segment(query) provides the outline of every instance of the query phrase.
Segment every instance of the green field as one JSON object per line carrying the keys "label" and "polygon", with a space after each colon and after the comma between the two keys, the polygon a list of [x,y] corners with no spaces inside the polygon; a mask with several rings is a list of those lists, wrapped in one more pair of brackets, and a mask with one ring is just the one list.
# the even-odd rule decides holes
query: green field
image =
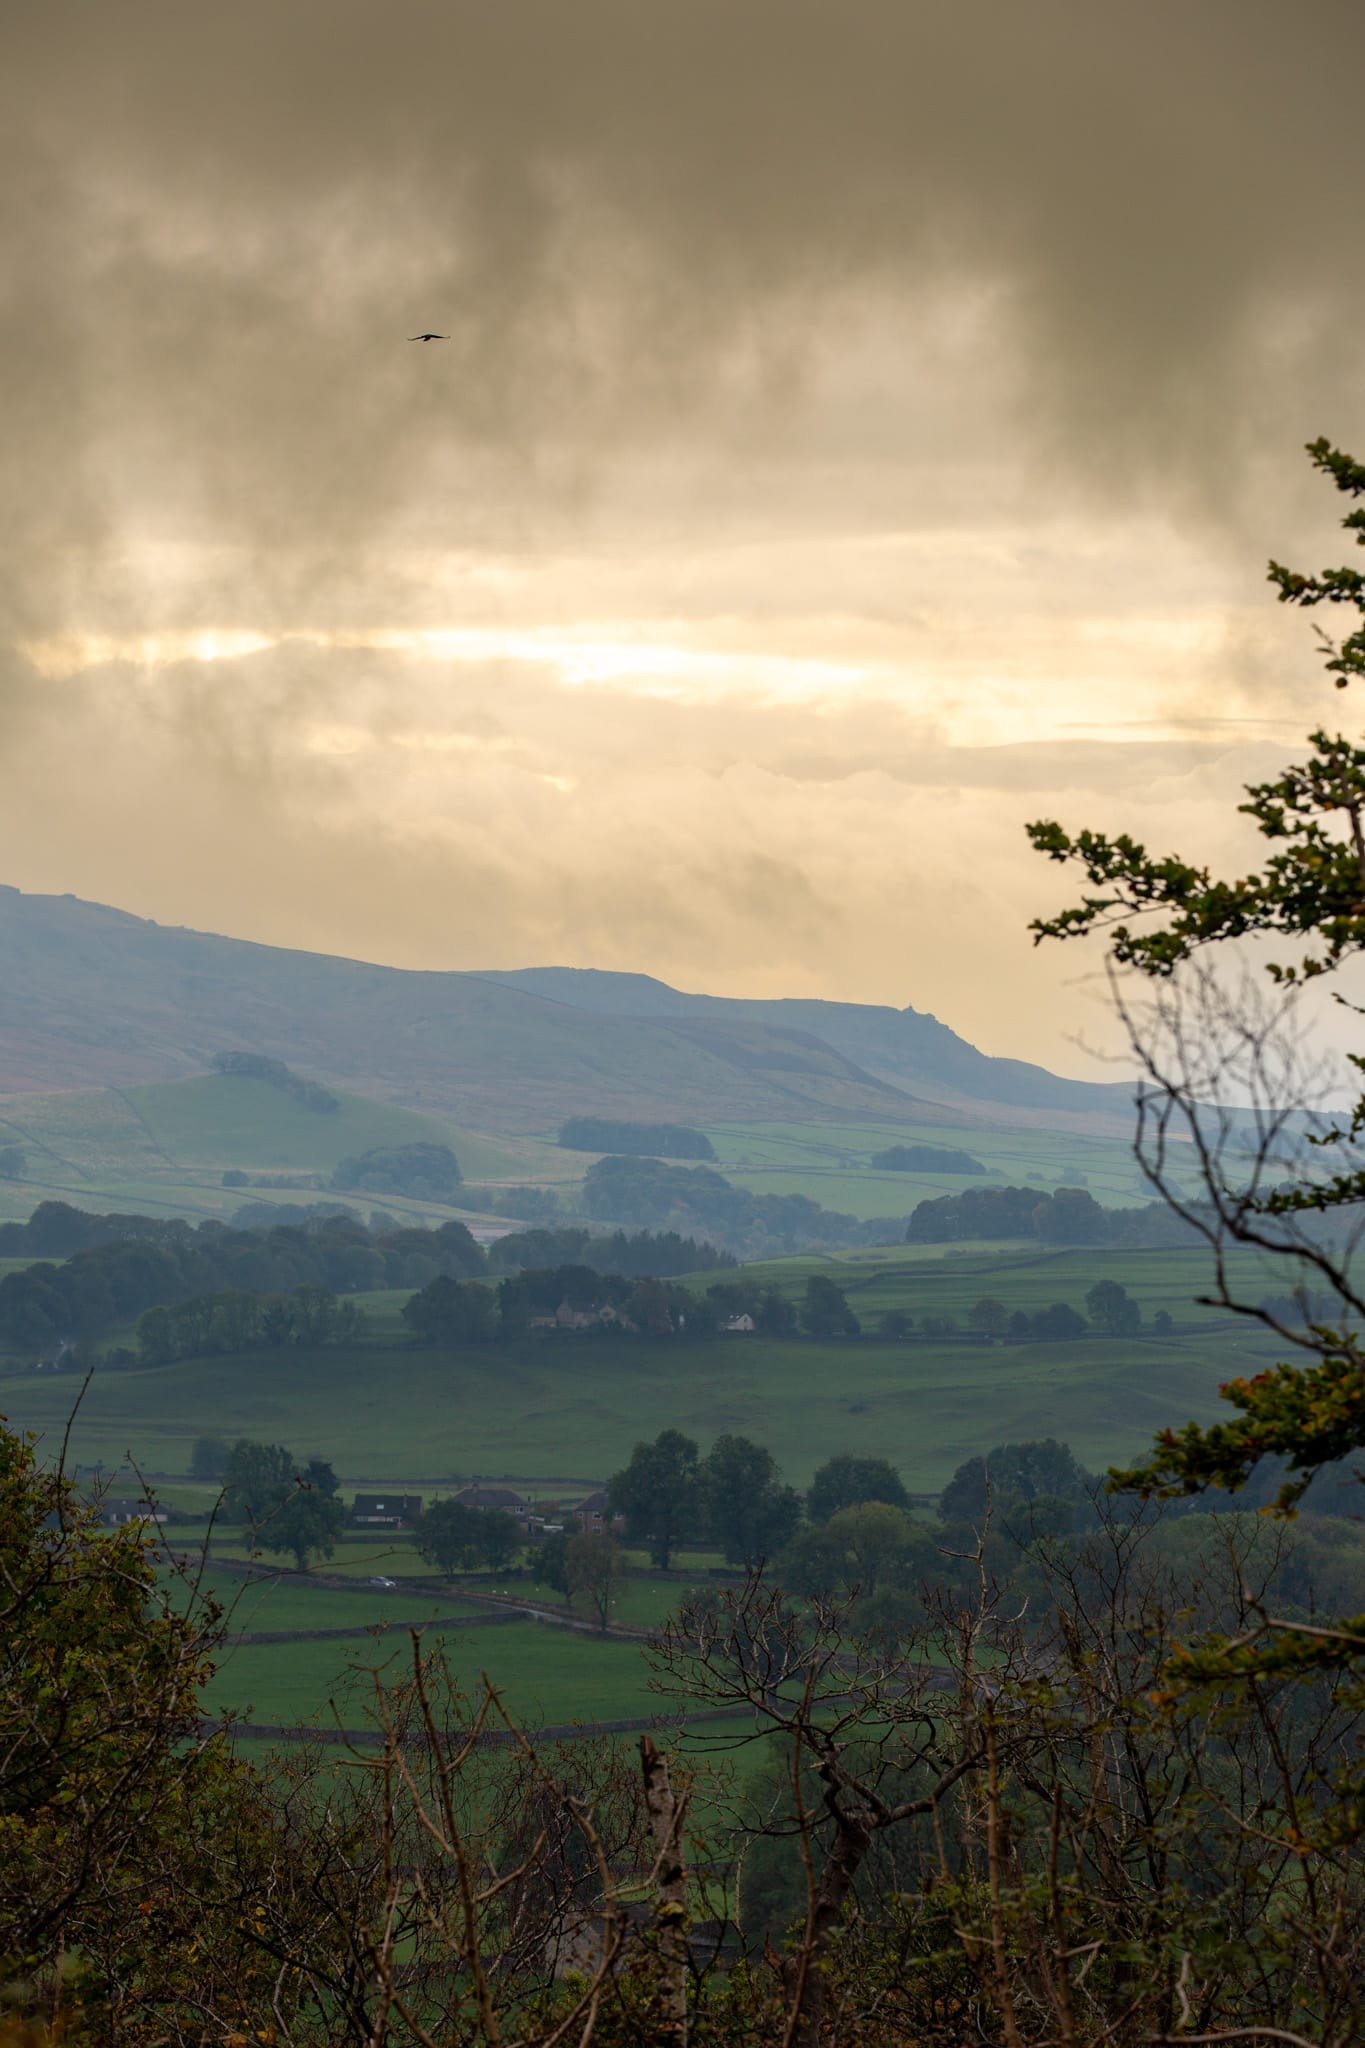
{"label": "green field", "polygon": [[216,1600],[226,1613],[228,1630],[233,1634],[295,1630],[320,1630],[423,1622],[435,1616],[453,1617],[478,1612],[472,1603],[444,1593],[427,1597],[377,1588],[349,1591],[317,1586],[291,1575],[268,1579],[247,1579],[209,1566],[200,1571],[193,1567],[165,1576],[179,1605],[190,1597],[193,1589]]}
{"label": "green field", "polygon": [[873,1169],[871,1158],[892,1144],[919,1143],[965,1150],[985,1167],[998,1184],[1026,1184],[1032,1177],[1043,1192],[1058,1185],[1086,1185],[1100,1204],[1130,1206],[1151,1200],[1150,1191],[1139,1178],[1130,1142],[984,1123],[957,1131],[926,1125],[790,1125],[762,1123],[712,1126],[708,1130],[720,1170],[736,1183],[756,1193],[800,1193],[825,1206],[866,1219],[906,1215],[922,1200],[959,1192],[982,1177]]}
{"label": "green field", "polygon": [[[1049,1249],[1032,1240],[1006,1243],[881,1247],[840,1255],[815,1255],[746,1264],[744,1276],[798,1299],[810,1274],[819,1272],[843,1287],[860,1318],[873,1318],[891,1308],[919,1317],[950,1314],[963,1323],[973,1303],[985,1295],[1000,1299],[1008,1309],[1030,1312],[1061,1299],[1083,1310],[1085,1293],[1101,1278],[1114,1278],[1127,1288],[1147,1319],[1163,1308],[1187,1330],[1196,1325],[1211,1333],[1225,1321],[1216,1311],[1197,1306],[1197,1297],[1207,1291],[1211,1276],[1208,1254],[1199,1246],[1174,1249],[1119,1251],[1103,1247]],[[1253,1292],[1285,1292],[1291,1283],[1283,1263],[1241,1252],[1228,1261],[1237,1284]],[[689,1284],[702,1290],[716,1282],[715,1273],[690,1277]]]}
{"label": "green field", "polygon": [[[494,1135],[362,1096],[343,1093],[336,1114],[311,1112],[280,1090],[253,1078],[210,1075],[154,1085],[0,1097],[0,1143],[20,1145],[28,1156],[24,1178],[0,1182],[0,1219],[26,1217],[41,1200],[60,1199],[94,1210],[113,1208],[159,1215],[227,1216],[245,1199],[266,1199],[286,1206],[318,1198],[314,1187],[223,1189],[222,1172],[326,1179],[341,1159],[381,1145],[436,1141],[453,1147],[467,1181],[552,1187],[571,1205],[593,1154],[561,1149],[553,1127],[534,1135]],[[929,1197],[960,1191],[972,1177],[873,1170],[871,1158],[892,1143],[919,1142],[965,1148],[1001,1183],[1034,1180],[1042,1189],[1081,1182],[1105,1205],[1146,1200],[1128,1145],[1121,1141],[975,1120],[960,1128],[893,1121],[882,1123],[795,1122],[730,1123],[708,1127],[721,1172],[752,1192],[803,1193],[827,1207],[866,1219],[901,1216]],[[361,1209],[378,1204],[397,1213],[431,1219],[451,1213],[437,1205],[367,1194],[352,1198]]]}
{"label": "green field", "polygon": [[[575,1334],[537,1336],[457,1354],[373,1342],[350,1349],[273,1353],[95,1374],[72,1429],[72,1457],[116,1467],[127,1453],[148,1473],[183,1474],[200,1433],[280,1440],[301,1457],[326,1456],[348,1484],[409,1482],[426,1491],[481,1473],[550,1482],[602,1478],[626,1461],[634,1443],[671,1423],[706,1443],[730,1430],[767,1443],[798,1485],[835,1451],[891,1457],[914,1489],[936,1491],[963,1459],[1006,1439],[1059,1435],[1091,1466],[1130,1456],[1161,1425],[1214,1414],[1218,1383],[1268,1362],[1268,1340],[1252,1326],[1192,1306],[1206,1272],[1199,1252],[1040,1251],[1036,1248],[913,1259],[897,1253],[845,1261],[782,1261],[767,1271],[794,1292],[815,1265],[847,1283],[851,1302],[871,1323],[887,1306],[959,1318],[982,1293],[1029,1310],[1059,1299],[1079,1305],[1097,1277],[1121,1279],[1149,1315],[1164,1306],[1177,1321],[1175,1335],[1018,1346],[751,1339],[652,1342]],[[13,1424],[60,1437],[76,1388],[65,1375],[11,1375],[3,1382],[3,1404]],[[379,1543],[363,1552],[372,1570],[386,1551]]]}
{"label": "green field", "polygon": [[[441,1648],[462,1688],[475,1695],[485,1669],[517,1720],[527,1726],[647,1716],[665,1705],[648,1688],[648,1671],[639,1645],[528,1622],[448,1634]],[[407,1640],[396,1630],[393,1637],[352,1647],[329,1640],[240,1647],[226,1652],[204,1696],[206,1710],[256,1722],[285,1725],[309,1719],[334,1699],[344,1726],[364,1726],[369,1669],[405,1658]]]}
{"label": "green field", "polygon": [[[578,1180],[584,1160],[531,1137],[493,1137],[364,1097],[345,1093],[335,1114],[310,1111],[280,1090],[249,1077],[207,1076],[142,1087],[0,1097],[0,1143],[20,1145],[28,1156],[24,1179],[0,1181],[0,1218],[26,1218],[42,1199],[62,1199],[88,1209],[140,1210],[152,1214],[227,1215],[245,1200],[265,1199],[286,1204],[319,1199],[316,1189],[222,1188],[222,1171],[327,1177],[341,1160],[381,1145],[432,1142],[451,1145],[469,1181]],[[377,1203],[398,1213],[436,1216],[450,1213],[436,1205],[365,1193],[353,1198],[362,1210]]]}

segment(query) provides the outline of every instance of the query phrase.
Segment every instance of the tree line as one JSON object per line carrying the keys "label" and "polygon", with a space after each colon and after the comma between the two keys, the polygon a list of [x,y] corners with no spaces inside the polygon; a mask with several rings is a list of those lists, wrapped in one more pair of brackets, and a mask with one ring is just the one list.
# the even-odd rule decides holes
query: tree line
{"label": "tree line", "polygon": [[[0,1350],[37,1352],[61,1340],[94,1342],[112,1326],[155,1308],[188,1305],[211,1297],[255,1295],[262,1317],[268,1301],[304,1286],[342,1295],[378,1289],[423,1288],[438,1278],[471,1279],[491,1269],[509,1275],[567,1243],[577,1263],[623,1274],[695,1270],[734,1264],[728,1255],[675,1234],[512,1233],[486,1254],[464,1224],[451,1220],[431,1230],[404,1226],[372,1230],[353,1214],[328,1210],[243,1229],[212,1219],[199,1223],[121,1214],[94,1215],[53,1200],[39,1205],[27,1223],[0,1225],[0,1258],[31,1257],[33,1264],[0,1280]],[[241,1301],[217,1314],[219,1332],[250,1317]]]}
{"label": "tree line", "polygon": [[732,1183],[712,1166],[674,1166],[661,1159],[617,1155],[602,1158],[587,1170],[581,1200],[587,1215],[610,1222],[653,1230],[670,1230],[711,1239],[748,1260],[787,1254],[814,1248],[838,1249],[903,1241],[907,1218],[863,1220],[827,1209],[801,1194],[753,1193]]}
{"label": "tree line", "polygon": [[40,1349],[60,1339],[94,1340],[111,1326],[151,1309],[225,1293],[273,1296],[306,1285],[339,1294],[416,1283],[441,1270],[478,1271],[483,1257],[465,1226],[451,1222],[432,1232],[400,1230],[373,1237],[363,1224],[343,1216],[327,1216],[255,1230],[239,1230],[212,1219],[195,1226],[180,1219],[85,1215],[60,1203],[44,1203],[26,1225],[5,1225],[0,1257],[59,1249],[61,1264],[42,1259],[0,1281],[0,1348],[22,1351]]}
{"label": "tree line", "polygon": [[[574,1316],[592,1317],[595,1332],[664,1337],[710,1338],[747,1321],[757,1335],[827,1341],[871,1335],[885,1341],[942,1341],[960,1334],[956,1317],[939,1311],[916,1317],[900,1308],[883,1311],[869,1332],[840,1285],[826,1274],[811,1274],[795,1299],[772,1285],[738,1276],[698,1291],[650,1276],[638,1281],[588,1264],[572,1263],[515,1272],[495,1286],[441,1275],[413,1296],[402,1310],[403,1319],[420,1342],[458,1349],[519,1335],[565,1308]],[[1133,1336],[1143,1327],[1141,1308],[1122,1284],[1105,1277],[1087,1290],[1085,1315],[1062,1300],[1032,1311],[1010,1309],[995,1297],[981,1297],[966,1313],[967,1332],[1012,1343],[1063,1342],[1094,1335]],[[1150,1324],[1156,1336],[1170,1335],[1173,1325],[1170,1313],[1159,1309]]]}
{"label": "tree line", "polygon": [[986,1239],[1032,1237],[1051,1245],[1108,1245],[1127,1248],[1173,1245],[1195,1241],[1195,1233],[1161,1202],[1123,1209],[1102,1207],[1086,1189],[1066,1186],[1051,1192],[1020,1186],[981,1186],[919,1202],[904,1230],[904,1240],[913,1243],[940,1243]]}
{"label": "tree line", "polygon": [[138,1320],[135,1333],[139,1362],[149,1365],[161,1365],[199,1356],[236,1355],[252,1350],[271,1350],[292,1347],[317,1348],[353,1344],[365,1336],[366,1318],[355,1302],[316,1285],[304,1283],[289,1293],[261,1294],[243,1290],[228,1290],[146,1310]]}
{"label": "tree line", "polygon": [[567,1119],[561,1127],[557,1140],[559,1147],[591,1152],[711,1160],[716,1157],[713,1145],[705,1133],[692,1127],[669,1123],[651,1123],[622,1119],[583,1115]]}
{"label": "tree line", "polygon": [[339,1098],[323,1084],[300,1076],[278,1059],[243,1051],[225,1051],[214,1056],[211,1064],[216,1074],[260,1080],[277,1089],[309,1111],[322,1114],[334,1114],[340,1109]]}

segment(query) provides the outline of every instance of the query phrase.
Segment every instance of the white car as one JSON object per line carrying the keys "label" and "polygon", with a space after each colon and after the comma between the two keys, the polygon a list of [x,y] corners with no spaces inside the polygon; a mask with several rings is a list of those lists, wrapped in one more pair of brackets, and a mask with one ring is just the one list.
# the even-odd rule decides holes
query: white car
{"label": "white car", "polygon": [[396,1581],[390,1577],[380,1576],[374,1576],[367,1582],[372,1586],[384,1590],[396,1590]]}

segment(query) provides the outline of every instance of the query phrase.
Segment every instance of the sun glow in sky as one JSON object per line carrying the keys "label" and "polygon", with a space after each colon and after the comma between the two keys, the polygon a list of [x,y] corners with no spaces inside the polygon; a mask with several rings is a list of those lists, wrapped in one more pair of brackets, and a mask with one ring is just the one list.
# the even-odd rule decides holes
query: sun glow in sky
{"label": "sun glow in sky", "polygon": [[98,11],[56,0],[17,27],[0,91],[10,156],[0,195],[9,258],[0,336],[10,406],[0,567],[0,879],[250,937],[436,968],[568,963],[638,969],[714,992],[844,996],[930,1008],[985,1047],[1089,1072],[1074,1036],[1103,1037],[1092,959],[1032,949],[1026,924],[1065,898],[1065,879],[1026,851],[1024,820],[1054,814],[1214,859],[1244,860],[1238,786],[1277,767],[1312,721],[1338,715],[1303,620],[1273,606],[1263,563],[1330,556],[1336,511],[1299,452],[1314,433],[1365,445],[1365,280],[1338,253],[1355,238],[1354,83],[1365,57],[1360,11],[1326,4],[1299,26],[1300,68],[1268,0],[1097,10],[1077,0],[794,8],[785,0],[403,5],[380,18],[361,0]]}

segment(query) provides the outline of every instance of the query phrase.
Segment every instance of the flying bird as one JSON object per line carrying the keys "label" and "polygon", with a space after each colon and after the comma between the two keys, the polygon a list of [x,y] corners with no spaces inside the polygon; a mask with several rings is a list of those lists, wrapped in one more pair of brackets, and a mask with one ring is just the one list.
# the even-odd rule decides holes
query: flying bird
{"label": "flying bird", "polygon": [[452,338],[447,335],[430,332],[425,332],[407,339],[411,341],[428,342],[434,340],[442,340]]}

